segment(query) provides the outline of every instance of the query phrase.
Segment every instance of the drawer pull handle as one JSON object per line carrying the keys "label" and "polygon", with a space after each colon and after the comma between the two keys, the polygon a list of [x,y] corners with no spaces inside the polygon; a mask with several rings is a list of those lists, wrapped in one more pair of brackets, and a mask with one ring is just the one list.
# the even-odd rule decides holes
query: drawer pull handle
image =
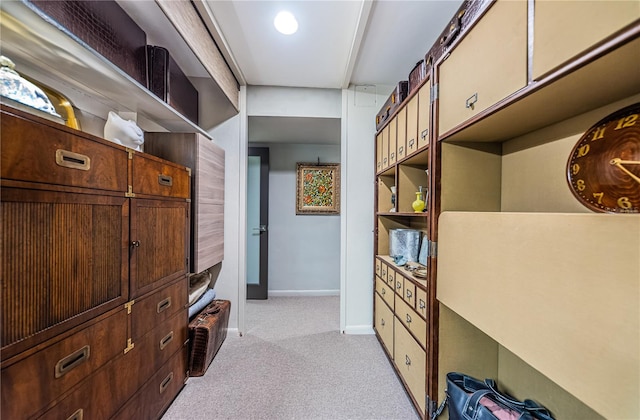
{"label": "drawer pull handle", "polygon": [[408,367],[409,366],[411,365],[411,361],[409,357],[407,356],[409,355],[405,355],[405,363]]}
{"label": "drawer pull handle", "polygon": [[399,154],[402,154],[404,151],[404,146],[400,146],[399,150]]}
{"label": "drawer pull handle", "polygon": [[167,298],[161,301],[157,304],[157,312],[158,314],[169,308],[171,305],[171,297],[167,297]]}
{"label": "drawer pull handle", "polygon": [[382,270],[382,276],[385,277],[386,277],[386,270]]}
{"label": "drawer pull handle", "polygon": [[473,110],[474,110],[475,103],[477,102],[478,98],[478,94],[476,93],[470,97],[466,100],[466,108]]}
{"label": "drawer pull handle", "polygon": [[74,169],[84,170],[86,171],[90,170],[90,159],[88,156],[76,153],[61,149],[57,149],[55,155],[56,164],[63,167]]}
{"label": "drawer pull handle", "polygon": [[381,293],[383,296],[385,295],[386,291],[384,288],[382,288]]}
{"label": "drawer pull handle", "polygon": [[162,394],[168,387],[173,378],[174,375],[173,372],[170,372],[168,376],[161,382],[160,387],[160,393]]}
{"label": "drawer pull handle", "polygon": [[379,161],[377,164],[378,169],[379,167],[380,169],[382,165]]}
{"label": "drawer pull handle", "polygon": [[67,420],[82,420],[83,418],[83,409],[77,409],[79,410],[75,411],[72,415],[67,418]]}
{"label": "drawer pull handle", "polygon": [[399,282],[396,282],[396,289],[400,290],[402,287],[402,286],[401,282],[397,281]]}
{"label": "drawer pull handle", "polygon": [[383,319],[381,319],[381,326],[385,326],[385,320]]}
{"label": "drawer pull handle", "polygon": [[385,158],[383,160],[383,164],[386,165],[388,160],[389,159]]}
{"label": "drawer pull handle", "polygon": [[160,185],[167,186],[172,186],[172,177],[167,175],[159,174],[158,177],[158,182]]}
{"label": "drawer pull handle", "polygon": [[427,137],[428,133],[428,129],[424,129],[426,130],[423,130],[421,134],[421,138],[423,138],[423,139]]}
{"label": "drawer pull handle", "polygon": [[406,290],[406,297],[410,299],[412,296],[412,292],[410,290]]}
{"label": "drawer pull handle", "polygon": [[160,350],[162,350],[173,340],[174,336],[174,332],[172,330],[171,332],[161,339],[159,344],[160,348]]}
{"label": "drawer pull handle", "polygon": [[395,152],[392,152],[390,156],[390,159],[394,159],[395,157]]}
{"label": "drawer pull handle", "polygon": [[87,361],[90,355],[90,346],[86,345],[80,349],[70,354],[57,362],[55,366],[55,378],[59,378],[67,373],[84,362]]}
{"label": "drawer pull handle", "polygon": [[421,299],[419,301],[419,308],[421,309],[425,309],[426,307],[426,306],[425,302]]}
{"label": "drawer pull handle", "polygon": [[415,140],[416,139],[410,139],[408,143],[409,143],[409,147],[412,148],[414,146]]}
{"label": "drawer pull handle", "polygon": [[412,320],[409,314],[406,314],[406,321],[407,323],[411,323],[412,321]]}

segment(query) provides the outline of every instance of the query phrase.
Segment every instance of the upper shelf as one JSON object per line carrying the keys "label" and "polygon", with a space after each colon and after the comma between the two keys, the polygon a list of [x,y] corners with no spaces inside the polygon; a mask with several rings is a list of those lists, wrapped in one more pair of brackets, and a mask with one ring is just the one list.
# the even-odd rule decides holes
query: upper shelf
{"label": "upper shelf", "polygon": [[146,88],[67,30],[43,18],[21,1],[4,1],[0,4],[1,20],[2,53],[15,61],[17,71],[59,91],[69,98],[79,109],[105,119],[109,111],[137,113],[137,123],[144,131],[163,131],[199,133],[211,137],[203,128],[195,124],[152,93]]}

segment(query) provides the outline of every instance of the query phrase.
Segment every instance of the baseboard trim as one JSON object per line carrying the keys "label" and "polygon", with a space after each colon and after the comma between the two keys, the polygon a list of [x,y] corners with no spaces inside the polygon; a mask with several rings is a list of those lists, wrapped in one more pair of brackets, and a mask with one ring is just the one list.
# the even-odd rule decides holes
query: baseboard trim
{"label": "baseboard trim", "polygon": [[313,296],[339,296],[340,292],[338,288],[334,290],[268,290],[268,296],[273,297],[290,297]]}
{"label": "baseboard trim", "polygon": [[358,325],[354,326],[347,326],[343,332],[344,334],[355,335],[371,335],[375,334],[372,325]]}

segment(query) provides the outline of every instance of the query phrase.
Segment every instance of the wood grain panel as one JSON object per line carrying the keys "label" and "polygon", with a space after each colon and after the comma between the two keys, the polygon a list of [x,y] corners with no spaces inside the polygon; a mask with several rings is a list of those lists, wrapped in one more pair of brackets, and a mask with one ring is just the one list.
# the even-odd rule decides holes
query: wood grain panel
{"label": "wood grain panel", "polygon": [[[119,298],[125,298],[127,293],[127,251],[125,239],[128,234],[128,222],[129,202],[124,198],[73,194],[4,188],[2,211],[2,343],[3,351],[9,345],[37,334],[95,308],[94,315],[107,309],[98,307]],[[35,344],[36,338],[32,338],[31,344]]]}
{"label": "wood grain panel", "polygon": [[201,137],[197,143],[198,153],[197,151],[196,181],[196,194],[198,203],[211,204],[224,204],[225,156],[225,151],[214,143]]}
{"label": "wood grain panel", "polygon": [[199,273],[221,262],[224,258],[224,205],[216,204],[199,204],[197,212],[200,223],[196,224],[194,231],[195,236],[194,241],[194,272]]}
{"label": "wood grain panel", "polygon": [[168,0],[156,0],[157,3],[192,50],[213,79],[220,87],[235,109],[239,111],[239,90],[237,82],[215,43],[191,2]]}
{"label": "wood grain panel", "polygon": [[191,178],[183,166],[166,161],[147,154],[135,154],[133,158],[133,177],[132,184],[134,194],[154,195],[165,197],[185,198],[190,198],[191,182]]}

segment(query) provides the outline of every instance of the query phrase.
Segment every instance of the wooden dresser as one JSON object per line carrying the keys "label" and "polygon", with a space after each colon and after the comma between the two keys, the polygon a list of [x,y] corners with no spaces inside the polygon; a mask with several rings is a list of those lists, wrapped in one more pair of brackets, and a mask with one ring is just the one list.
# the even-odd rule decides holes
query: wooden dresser
{"label": "wooden dresser", "polygon": [[187,257],[189,250],[190,172],[187,168],[146,154],[133,151],[96,137],[3,105],[1,119],[2,146],[1,167],[2,184],[1,373],[1,417],[8,419],[33,418],[53,418],[57,419],[159,417],[181,389],[187,377]]}

